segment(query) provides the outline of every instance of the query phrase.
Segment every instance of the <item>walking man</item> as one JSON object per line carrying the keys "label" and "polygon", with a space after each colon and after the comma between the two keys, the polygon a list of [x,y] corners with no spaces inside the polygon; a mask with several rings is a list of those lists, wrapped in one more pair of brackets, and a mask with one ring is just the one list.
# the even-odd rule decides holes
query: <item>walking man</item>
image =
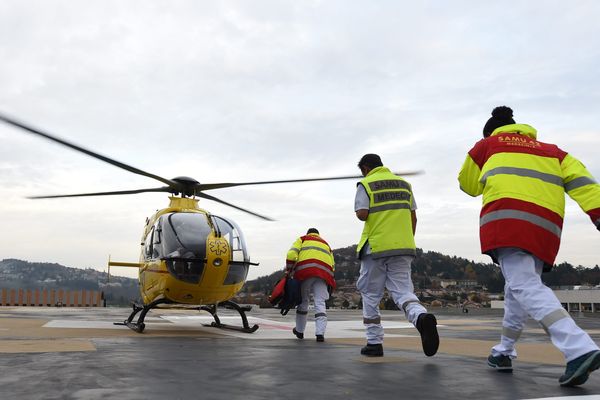
{"label": "walking man", "polygon": [[324,342],[324,337],[327,324],[326,302],[329,298],[329,294],[336,286],[334,275],[335,266],[333,253],[328,243],[319,235],[319,231],[315,228],[310,228],[305,235],[298,238],[287,253],[286,262],[286,270],[301,282],[302,303],[296,308],[296,325],[293,332],[298,339],[303,339],[307,320],[308,308],[311,294],[313,295],[315,312],[315,333],[317,342]]}
{"label": "walking man", "polygon": [[541,271],[551,269],[559,248],[564,213],[565,191],[587,213],[596,227],[600,230],[600,187],[581,162],[554,145],[537,141],[537,130],[528,125],[514,123],[512,108],[501,106],[494,109],[483,130],[483,138],[469,151],[459,176],[460,189],[472,196],[483,195],[483,205],[480,216],[480,238],[482,253],[490,255],[500,267],[505,280],[504,320],[500,343],[493,347],[487,365],[502,371],[512,371],[512,360],[518,355],[514,347],[529,316],[538,321],[549,335],[552,342],[564,355],[567,363],[565,372],[558,380],[562,386],[582,385],[588,378],[590,372],[600,367],[600,350],[588,334],[578,327],[551,290],[541,282]]}
{"label": "walking man", "polygon": [[357,164],[365,178],[358,183],[355,201],[355,212],[358,219],[365,222],[363,231],[357,247],[357,255],[361,261],[360,274],[356,285],[361,294],[363,306],[363,322],[366,327],[367,344],[361,350],[362,355],[374,357],[383,356],[383,341],[384,333],[379,310],[379,305],[386,287],[397,306],[404,312],[408,321],[415,325],[420,334],[424,353],[428,356],[432,356],[438,351],[439,343],[436,318],[425,309],[416,296],[411,278],[411,265],[416,253],[414,237],[416,226],[416,205],[410,183],[396,175],[383,165],[380,157],[375,154],[365,154]]}

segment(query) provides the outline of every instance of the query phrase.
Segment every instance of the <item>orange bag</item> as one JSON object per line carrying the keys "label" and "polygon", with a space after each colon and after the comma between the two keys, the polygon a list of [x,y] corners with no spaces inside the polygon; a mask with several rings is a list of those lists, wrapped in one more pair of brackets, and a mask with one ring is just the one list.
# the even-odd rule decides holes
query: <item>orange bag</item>
{"label": "orange bag", "polygon": [[285,288],[287,279],[287,275],[283,277],[278,281],[273,289],[271,294],[268,299],[270,303],[274,306],[275,306],[282,301],[285,294]]}

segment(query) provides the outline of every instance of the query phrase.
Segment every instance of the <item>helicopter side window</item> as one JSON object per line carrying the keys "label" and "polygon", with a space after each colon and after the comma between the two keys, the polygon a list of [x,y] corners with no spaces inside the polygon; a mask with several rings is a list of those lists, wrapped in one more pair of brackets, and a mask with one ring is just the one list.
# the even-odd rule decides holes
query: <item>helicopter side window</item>
{"label": "helicopter side window", "polygon": [[224,217],[213,216],[213,221],[217,226],[223,238],[227,240],[229,243],[231,251],[231,260],[228,273],[224,282],[225,285],[235,284],[243,281],[246,279],[249,267],[249,258],[244,238],[242,233],[238,226],[233,221],[222,218]]}
{"label": "helicopter side window", "polygon": [[153,226],[147,235],[144,241],[144,257],[146,260],[152,258],[153,246],[153,238],[154,228]]}
{"label": "helicopter side window", "polygon": [[248,262],[249,258],[244,238],[242,233],[238,226],[233,221],[217,216],[213,216],[213,219],[221,234],[221,236],[229,242],[232,255],[232,261]]}
{"label": "helicopter side window", "polygon": [[152,230],[152,241],[151,239],[152,246],[150,250],[152,259],[162,258],[161,236],[162,230],[161,225],[159,220]]}

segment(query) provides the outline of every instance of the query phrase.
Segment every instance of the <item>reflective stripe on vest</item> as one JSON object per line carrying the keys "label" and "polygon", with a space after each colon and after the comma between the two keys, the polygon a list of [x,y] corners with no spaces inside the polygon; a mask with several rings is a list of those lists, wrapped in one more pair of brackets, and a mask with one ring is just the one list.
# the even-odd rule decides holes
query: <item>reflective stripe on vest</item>
{"label": "reflective stripe on vest", "polygon": [[381,166],[374,169],[358,184],[362,184],[369,198],[369,212],[357,249],[358,254],[368,240],[371,252],[373,258],[400,255],[416,255],[416,248],[412,228],[411,206],[412,200],[412,192],[410,184],[402,178],[395,175],[386,167]]}
{"label": "reflective stripe on vest", "polygon": [[544,218],[534,214],[522,211],[509,209],[504,209],[506,210],[493,211],[484,215],[480,219],[480,227],[490,222],[505,219],[517,219],[529,222],[551,232],[560,238],[562,231],[561,227],[550,221]]}
{"label": "reflective stripe on vest", "polygon": [[581,187],[597,183],[595,180],[589,177],[580,177],[570,181],[565,184],[565,190],[568,192]]}
{"label": "reflective stripe on vest", "polygon": [[[295,268],[294,277],[300,280],[304,280],[309,278],[316,277],[323,279],[328,285],[334,288],[336,285],[334,277],[335,264],[332,251],[328,243],[317,234],[311,233],[297,239],[292,248],[301,248],[295,259]],[[288,260],[291,255],[288,251]]]}
{"label": "reflective stripe on vest", "polygon": [[316,268],[321,270],[327,273],[333,277],[334,276],[334,272],[329,268],[319,264],[315,263],[306,263],[308,264],[298,265],[295,269],[296,273],[297,272],[310,268]]}
{"label": "reflective stripe on vest", "polygon": [[332,253],[327,249],[323,248],[314,246],[303,246],[302,251],[309,250],[314,250],[322,252],[328,255],[328,256]]}
{"label": "reflective stripe on vest", "polygon": [[545,182],[563,187],[563,181],[562,177],[553,174],[545,173],[530,169],[525,168],[505,167],[498,167],[489,170],[483,174],[480,180],[481,183],[485,184],[488,177],[502,174],[506,174],[539,179]]}

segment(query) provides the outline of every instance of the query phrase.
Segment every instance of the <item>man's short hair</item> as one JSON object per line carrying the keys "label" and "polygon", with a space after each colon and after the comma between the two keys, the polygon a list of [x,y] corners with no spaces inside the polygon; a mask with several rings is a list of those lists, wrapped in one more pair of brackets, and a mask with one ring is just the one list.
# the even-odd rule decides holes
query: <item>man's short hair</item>
{"label": "man's short hair", "polygon": [[368,167],[372,169],[378,167],[383,166],[383,164],[379,155],[375,154],[365,154],[360,160],[358,163],[359,167],[363,166]]}
{"label": "man's short hair", "polygon": [[319,231],[315,228],[309,228],[306,234],[310,234],[312,233],[319,234]]}

